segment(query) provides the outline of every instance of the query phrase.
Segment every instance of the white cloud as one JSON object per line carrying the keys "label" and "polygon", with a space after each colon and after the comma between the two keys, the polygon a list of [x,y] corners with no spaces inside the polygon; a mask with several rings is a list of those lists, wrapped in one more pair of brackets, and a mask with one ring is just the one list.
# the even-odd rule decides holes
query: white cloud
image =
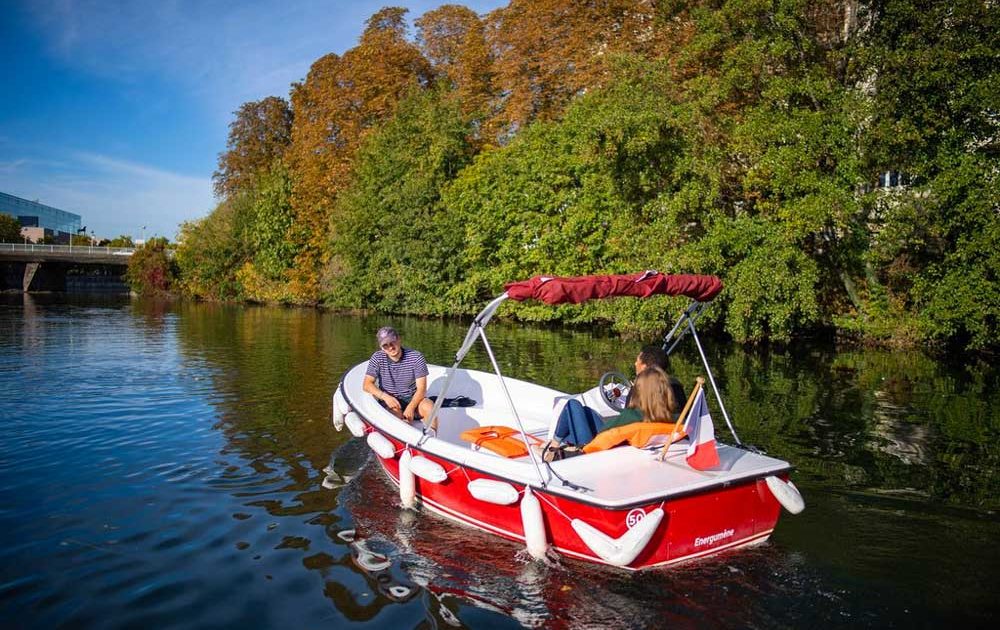
{"label": "white cloud", "polygon": [[[173,82],[204,98],[216,114],[227,118],[241,103],[274,95],[287,97],[291,83],[304,78],[312,62],[328,52],[340,53],[355,45],[368,17],[383,6],[394,4],[381,1],[361,2],[346,0],[265,0],[258,2],[237,2],[221,0],[138,2],[109,2],[105,0],[36,0],[30,7],[52,52],[66,63],[100,77],[125,82],[140,82],[155,77]],[[412,20],[445,1],[417,0],[397,3],[411,7],[408,17]],[[467,3],[471,8],[485,12],[506,2],[486,0]]]}
{"label": "white cloud", "polygon": [[96,154],[64,151],[68,158],[62,162],[18,158],[8,163],[9,168],[0,168],[0,190],[79,214],[84,224],[99,236],[113,236],[124,233],[139,236],[143,225],[147,225],[146,236],[156,234],[174,238],[180,222],[204,216],[214,205],[211,180],[174,173],[144,164],[134,163]]}
{"label": "white cloud", "polygon": [[7,162],[0,162],[0,173],[14,173],[25,168],[30,163],[29,160],[23,158]]}
{"label": "white cloud", "polygon": [[338,14],[358,11],[358,2],[318,0],[247,2],[200,1],[112,2],[97,0],[37,0],[31,4],[31,12],[51,52],[65,64],[95,76],[129,85],[164,80],[204,99],[217,115],[225,118],[243,102],[271,95],[286,96],[291,82],[302,78],[313,60],[337,46],[353,46],[363,18],[340,20]]}
{"label": "white cloud", "polygon": [[[290,84],[304,78],[312,62],[328,52],[342,52],[355,45],[367,17],[389,2],[353,2],[349,0],[159,0],[155,2],[123,2],[112,0],[32,0],[27,7],[50,56],[79,74],[104,79],[107,85],[117,85],[126,101],[155,125],[182,111],[192,119],[172,122],[169,127],[204,137],[224,139],[231,115],[242,103],[272,95],[287,96]],[[210,176],[188,176],[156,165],[154,151],[140,162],[123,160],[110,154],[119,151],[135,155],[133,138],[126,134],[107,138],[102,148],[81,153],[65,147],[74,144],[74,138],[47,139],[46,144],[65,146],[27,147],[31,134],[16,133],[14,138],[0,137],[0,190],[81,214],[84,223],[101,235],[134,234],[145,224],[148,236],[154,233],[174,237],[180,222],[205,215],[214,205]],[[410,20],[443,3],[437,0],[415,0],[398,3],[411,7]],[[478,0],[465,4],[483,13],[503,4],[507,0]],[[172,95],[183,95],[194,107],[171,107]],[[204,155],[196,155],[190,163],[204,165]]]}

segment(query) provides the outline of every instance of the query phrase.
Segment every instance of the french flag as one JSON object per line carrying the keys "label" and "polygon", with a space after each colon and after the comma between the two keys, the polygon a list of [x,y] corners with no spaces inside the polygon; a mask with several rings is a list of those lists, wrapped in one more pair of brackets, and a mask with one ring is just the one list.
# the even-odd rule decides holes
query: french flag
{"label": "french flag", "polygon": [[690,445],[687,450],[686,460],[691,467],[700,470],[706,470],[718,466],[720,462],[717,451],[714,433],[714,427],[704,395],[704,389],[700,389],[689,415],[689,419],[685,430],[691,441]]}

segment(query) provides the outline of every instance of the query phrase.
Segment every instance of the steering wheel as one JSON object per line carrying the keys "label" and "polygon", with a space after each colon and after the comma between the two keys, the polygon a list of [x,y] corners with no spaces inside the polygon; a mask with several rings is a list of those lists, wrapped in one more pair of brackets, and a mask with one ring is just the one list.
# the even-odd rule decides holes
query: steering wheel
{"label": "steering wheel", "polygon": [[598,388],[604,401],[614,409],[621,411],[625,409],[625,402],[632,385],[631,381],[623,374],[617,371],[608,371],[601,376],[599,381]]}

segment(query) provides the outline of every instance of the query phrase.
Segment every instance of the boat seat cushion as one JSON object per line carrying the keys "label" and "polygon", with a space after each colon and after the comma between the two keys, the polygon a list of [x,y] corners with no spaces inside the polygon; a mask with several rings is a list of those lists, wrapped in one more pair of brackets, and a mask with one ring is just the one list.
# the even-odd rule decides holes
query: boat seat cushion
{"label": "boat seat cushion", "polygon": [[[640,421],[606,430],[601,432],[583,448],[584,453],[591,453],[609,449],[627,442],[634,447],[641,448],[658,439],[662,444],[672,435],[676,427],[676,423],[652,422],[644,422]],[[674,436],[674,442],[686,436],[686,433],[680,428]]]}

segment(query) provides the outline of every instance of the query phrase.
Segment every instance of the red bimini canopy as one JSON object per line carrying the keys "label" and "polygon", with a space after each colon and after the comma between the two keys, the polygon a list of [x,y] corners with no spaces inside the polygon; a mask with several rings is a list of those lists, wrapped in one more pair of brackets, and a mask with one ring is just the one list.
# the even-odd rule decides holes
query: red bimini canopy
{"label": "red bimini canopy", "polygon": [[589,300],[623,296],[648,297],[655,295],[685,296],[700,302],[710,302],[721,290],[723,285],[718,277],[706,275],[665,275],[655,271],[624,275],[599,275],[575,277],[557,277],[537,276],[528,280],[510,283],[505,286],[508,298],[519,301],[534,299],[550,304],[581,303]]}

